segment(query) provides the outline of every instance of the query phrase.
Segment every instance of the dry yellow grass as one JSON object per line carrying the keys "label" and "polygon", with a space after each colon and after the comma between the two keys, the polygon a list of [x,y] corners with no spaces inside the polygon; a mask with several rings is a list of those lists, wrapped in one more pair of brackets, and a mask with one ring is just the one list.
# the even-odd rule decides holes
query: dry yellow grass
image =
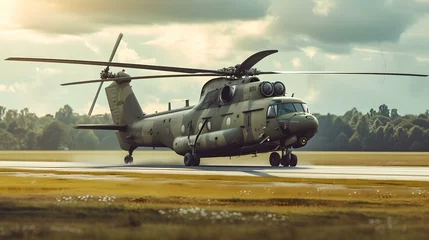
{"label": "dry yellow grass", "polygon": [[[37,239],[74,239],[78,238],[95,239],[181,239],[242,239],[257,238],[272,239],[297,238],[313,238],[315,230],[321,238],[338,239],[350,232],[354,232],[357,238],[394,239],[408,238],[413,239],[424,239],[427,233],[426,226],[429,222],[429,188],[428,183],[400,181],[391,182],[360,180],[290,179],[259,177],[164,175],[128,173],[108,173],[130,178],[129,181],[65,179],[60,175],[76,174],[76,172],[58,172],[52,177],[40,177],[44,174],[48,175],[52,171],[31,171],[32,175],[25,177],[0,175],[0,217],[0,236]],[[92,195],[94,201],[82,201],[82,195]],[[100,201],[100,196],[115,197],[113,201]],[[205,209],[207,214],[204,218],[200,209]],[[192,212],[199,213],[197,220]],[[3,174],[12,174],[11,169]],[[101,175],[106,173],[95,173],[92,175]],[[223,217],[227,211],[229,217]],[[407,231],[403,230],[403,226],[407,226]]]}

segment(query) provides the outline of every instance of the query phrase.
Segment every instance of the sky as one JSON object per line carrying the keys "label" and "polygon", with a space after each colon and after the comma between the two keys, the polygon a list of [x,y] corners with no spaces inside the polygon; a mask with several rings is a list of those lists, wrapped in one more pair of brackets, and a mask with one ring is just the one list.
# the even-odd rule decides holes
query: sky
{"label": "sky", "polygon": [[[15,57],[37,57],[108,61],[118,34],[122,32],[124,36],[114,59],[119,62],[166,65],[195,68],[218,69],[238,64],[254,53],[262,50],[275,49],[280,51],[262,60],[255,67],[263,71],[281,70],[286,71],[371,71],[386,72],[429,73],[429,0],[180,0],[61,0],[0,0],[0,58]],[[422,113],[429,108],[429,78],[355,75],[351,76],[313,75],[260,75],[259,79],[269,81],[282,81],[287,87],[287,96],[294,94],[308,103],[312,112],[342,114],[355,107],[363,113],[386,103],[390,109],[397,108],[400,115]],[[99,84],[91,84],[63,87],[61,83],[83,80],[98,79],[102,66],[93,66],[1,61],[0,66],[0,105],[19,110],[26,107],[39,116],[54,113],[68,103],[78,114],[87,114]],[[170,100],[173,108],[183,107],[185,98],[192,104],[198,103],[201,88],[210,77],[139,80],[132,81],[133,89],[145,113],[166,110]],[[102,90],[93,114],[109,112],[106,96]],[[162,74],[156,71],[125,69],[127,73],[133,76]],[[110,68],[115,73],[122,68]]]}

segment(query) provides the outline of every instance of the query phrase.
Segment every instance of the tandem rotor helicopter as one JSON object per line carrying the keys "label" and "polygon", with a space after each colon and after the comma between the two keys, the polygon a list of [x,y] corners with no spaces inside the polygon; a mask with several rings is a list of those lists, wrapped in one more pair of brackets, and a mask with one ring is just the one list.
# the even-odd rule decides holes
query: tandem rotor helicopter
{"label": "tandem rotor helicopter", "polygon": [[[74,127],[78,129],[107,130],[117,131],[116,133],[121,149],[128,151],[123,161],[127,164],[133,163],[133,151],[139,147],[168,147],[184,157],[184,165],[189,166],[200,166],[200,158],[231,156],[271,152],[268,163],[272,166],[296,167],[298,159],[291,149],[304,147],[318,130],[318,120],[309,111],[307,104],[298,98],[286,97],[286,86],[280,81],[273,82],[261,81],[256,75],[273,74],[341,74],[386,75],[425,77],[429,75],[401,73],[303,71],[260,71],[252,67],[264,58],[279,51],[275,50],[267,50],[255,53],[240,64],[230,67],[217,70],[112,62],[123,35],[119,35],[108,62],[62,59],[28,58],[13,57],[5,59],[11,61],[24,61],[92,65],[107,66],[100,72],[100,79],[60,84],[63,86],[92,83],[100,83],[88,115],[92,112],[102,86],[104,82],[112,82],[105,90],[114,124],[82,124]],[[151,114],[144,114],[130,85],[131,80],[162,78],[191,77],[202,77],[216,77],[206,82],[202,88],[199,102],[194,106],[187,105],[182,108]],[[115,74],[109,71],[111,67],[145,69],[181,73],[177,74],[132,77],[122,71]]]}

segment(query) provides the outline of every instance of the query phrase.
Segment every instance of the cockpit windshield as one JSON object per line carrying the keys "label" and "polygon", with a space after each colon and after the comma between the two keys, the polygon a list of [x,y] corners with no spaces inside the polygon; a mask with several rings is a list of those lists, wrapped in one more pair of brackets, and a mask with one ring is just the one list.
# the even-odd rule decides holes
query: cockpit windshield
{"label": "cockpit windshield", "polygon": [[303,103],[280,103],[276,104],[273,104],[268,107],[267,117],[269,118],[273,118],[279,116],[289,113],[298,112],[302,112],[309,113],[309,110],[307,104]]}

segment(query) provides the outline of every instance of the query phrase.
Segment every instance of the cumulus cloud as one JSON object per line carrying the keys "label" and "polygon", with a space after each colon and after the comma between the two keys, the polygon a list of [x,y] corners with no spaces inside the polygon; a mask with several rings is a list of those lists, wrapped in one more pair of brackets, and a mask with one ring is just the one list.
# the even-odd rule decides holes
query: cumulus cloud
{"label": "cumulus cloud", "polygon": [[124,62],[140,64],[155,64],[157,59],[153,58],[147,58],[147,59],[142,57],[137,53],[135,49],[128,47],[128,43],[124,41],[122,41],[118,51],[118,56],[119,62]]}
{"label": "cumulus cloud", "polygon": [[291,60],[292,66],[295,68],[300,68],[302,64],[301,65],[301,60],[299,58],[295,57],[295,58]]}
{"label": "cumulus cloud", "polygon": [[157,1],[147,0],[124,0],[120,1],[114,0],[63,0],[59,1],[43,0],[17,0],[17,9],[19,9],[12,19],[14,23],[18,24],[27,29],[32,29],[45,32],[72,34],[94,32],[108,25],[122,25],[137,24],[141,25],[158,24],[167,24],[175,22],[189,23],[204,22],[214,22],[232,20],[241,20],[258,19],[265,16],[269,5],[269,0],[254,0],[251,4],[246,0],[236,0],[232,3],[228,0],[208,0],[204,1],[188,0],[161,0]]}

